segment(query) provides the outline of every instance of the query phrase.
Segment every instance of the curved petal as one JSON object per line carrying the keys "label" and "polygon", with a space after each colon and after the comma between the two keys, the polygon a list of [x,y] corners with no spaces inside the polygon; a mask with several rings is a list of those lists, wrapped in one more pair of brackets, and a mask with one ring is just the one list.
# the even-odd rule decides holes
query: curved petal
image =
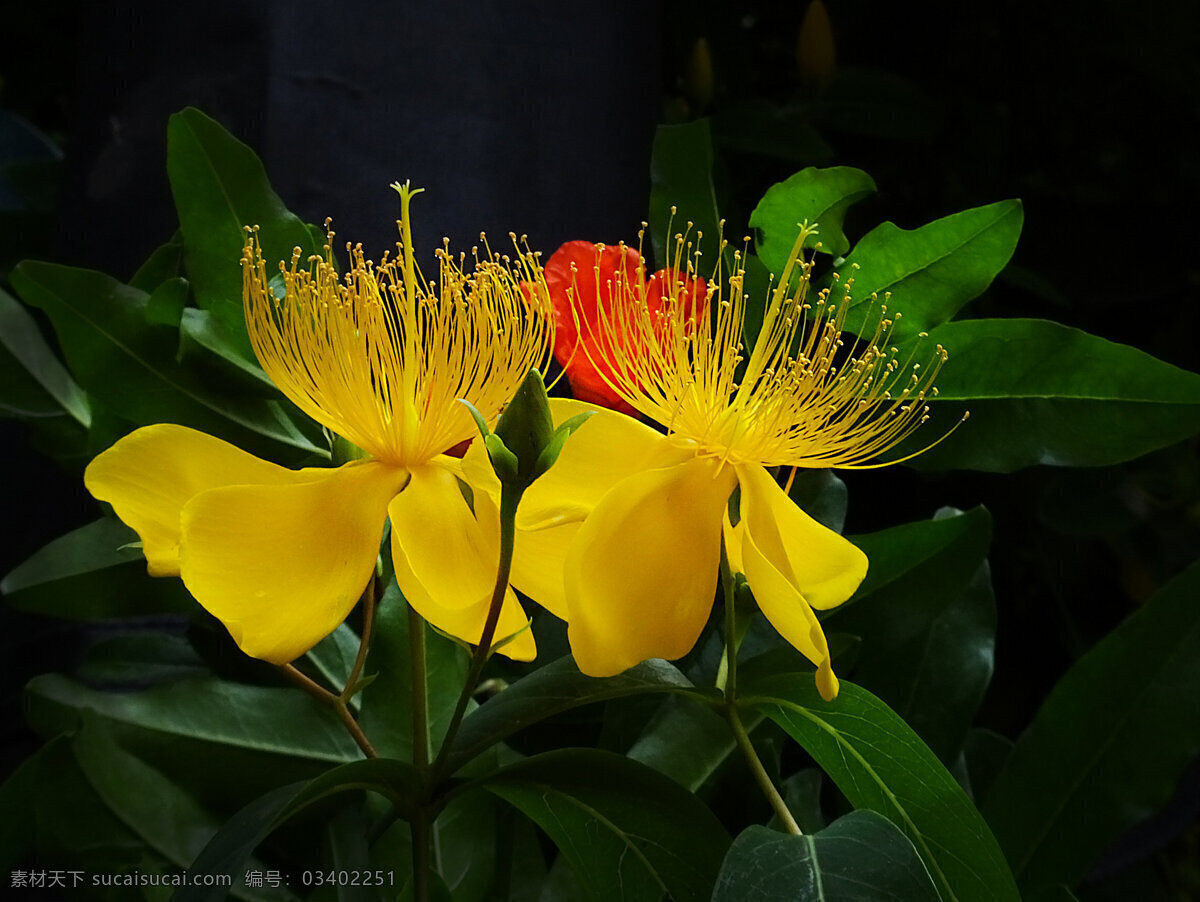
{"label": "curved petal", "polygon": [[741,516],[746,525],[746,536],[751,539],[768,562],[803,595],[809,605],[820,610],[835,607],[850,598],[866,575],[868,564],[867,555],[843,537],[813,520],[796,505],[760,465],[742,464],[735,467],[741,490]]}
{"label": "curved petal", "polygon": [[797,508],[763,468],[756,465],[739,465],[736,469],[741,490],[740,553],[745,575],[762,612],[783,637],[817,666],[816,683],[822,697],[829,701],[838,694],[838,681],[833,672],[827,642],[812,607],[833,607],[849,598],[867,573],[867,556],[842,537],[814,521]]}
{"label": "curved petal", "polygon": [[[450,609],[467,608],[490,596],[495,582],[499,556],[499,516],[494,502],[485,491],[475,493],[472,512],[451,469],[435,464],[428,464],[413,468],[411,482],[389,503],[388,512],[392,525],[393,547],[398,542],[406,557],[413,576],[439,607]],[[400,588],[408,596],[410,587],[401,583]]]}
{"label": "curved petal", "polygon": [[549,404],[556,425],[579,413],[590,411],[595,412],[567,441],[556,463],[526,491],[517,514],[517,528],[533,529],[582,520],[618,482],[634,474],[656,467],[669,466],[691,458],[695,451],[677,445],[670,439],[631,417],[575,401],[552,399]]}
{"label": "curved petal", "polygon": [[796,589],[765,557],[754,542],[749,533],[745,533],[742,548],[744,572],[760,608],[770,622],[788,642],[818,667],[817,686],[823,698],[828,701],[837,696],[838,689],[837,679],[832,670],[829,649],[822,629],[812,608]]}
{"label": "curved petal", "polygon": [[563,573],[567,554],[580,526],[578,522],[537,530],[516,530],[512,577],[512,585],[562,620],[567,620],[567,608]]}
{"label": "curved petal", "polygon": [[678,658],[690,651],[703,628],[715,596],[723,511],[736,480],[732,471],[713,460],[693,457],[681,464],[631,475],[607,494],[581,526],[566,559],[565,577],[570,643],[578,666],[584,673],[595,676],[614,675],[650,657]]}
{"label": "curved petal", "polygon": [[290,485],[229,486],[202,492],[186,504],[182,510],[181,573],[185,584],[199,603],[223,622],[245,654],[279,664],[292,661],[338,627],[358,600],[377,559],[387,504],[408,478],[407,471],[372,461],[351,463],[333,470],[307,471],[309,482]]}
{"label": "curved petal", "polygon": [[[495,523],[490,536],[477,525],[478,536],[473,547],[492,547],[490,556],[470,564],[476,574],[471,581],[479,593],[467,603],[450,606],[434,595],[413,569],[412,544],[406,546],[393,521],[391,545],[397,583],[406,599],[423,618],[435,627],[468,643],[476,644],[480,641],[490,605],[499,560],[498,513],[489,496],[480,492],[475,499],[476,509],[483,519]],[[499,653],[519,661],[532,661],[536,655],[536,648],[528,620],[511,587],[506,592],[495,636],[497,640],[517,634],[513,640],[499,649]],[[486,586],[482,586],[477,574],[490,566],[490,573]],[[393,509],[400,500],[407,490],[392,503]],[[456,597],[459,601],[466,596],[461,593]],[[428,567],[422,567],[422,573],[428,573]]]}
{"label": "curved petal", "polygon": [[137,532],[142,541],[149,573],[154,576],[179,576],[180,514],[185,504],[201,492],[228,485],[286,485],[308,482],[329,471],[292,471],[256,457],[224,441],[189,428],[173,424],[158,424],[136,430],[96,457],[86,468],[83,481],[95,498],[111,503],[119,518]]}

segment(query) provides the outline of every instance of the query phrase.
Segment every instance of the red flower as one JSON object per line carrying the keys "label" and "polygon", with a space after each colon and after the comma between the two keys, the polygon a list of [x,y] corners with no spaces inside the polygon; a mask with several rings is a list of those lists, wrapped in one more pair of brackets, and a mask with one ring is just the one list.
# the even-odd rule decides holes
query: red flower
{"label": "red flower", "polygon": [[653,314],[661,308],[665,286],[668,298],[677,292],[692,322],[698,326],[707,315],[706,284],[704,278],[680,278],[674,269],[662,269],[644,281],[644,264],[636,250],[626,246],[602,246],[579,240],[564,243],[545,264],[544,274],[551,300],[556,329],[554,357],[563,368],[576,399],[636,416],[637,412],[613,390],[604,377],[612,378],[612,369],[599,351],[599,303],[606,311],[612,309],[613,292],[625,291],[641,299]]}

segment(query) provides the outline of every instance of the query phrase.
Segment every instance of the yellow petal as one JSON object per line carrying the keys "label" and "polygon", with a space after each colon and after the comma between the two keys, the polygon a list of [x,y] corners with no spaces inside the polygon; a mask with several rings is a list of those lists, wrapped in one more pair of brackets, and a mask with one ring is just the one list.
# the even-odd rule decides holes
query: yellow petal
{"label": "yellow petal", "polygon": [[337,469],[306,471],[308,482],[290,485],[229,486],[202,492],[185,505],[182,512],[181,574],[187,587],[201,604],[225,624],[245,654],[279,664],[294,660],[331,632],[345,619],[364,589],[377,558],[388,503],[408,478],[405,470],[372,461],[350,463]]}
{"label": "yellow petal", "polygon": [[512,579],[512,585],[561,619],[567,620],[567,609],[564,580],[564,566],[569,549],[580,527],[578,521],[538,530],[517,530],[516,535]]}
{"label": "yellow petal", "polygon": [[630,475],[605,496],[580,528],[568,554],[565,569],[570,643],[579,669],[592,676],[612,676],[652,656],[675,660],[690,651],[703,628],[714,599],[719,560],[722,514],[735,481],[734,472],[712,460],[693,457],[681,464]]}
{"label": "yellow petal", "polygon": [[[478,522],[474,528],[478,534],[471,543],[471,547],[492,549],[488,556],[466,565],[476,575],[470,578],[477,595],[465,604],[465,589],[457,590],[452,606],[432,593],[429,585],[419,578],[413,567],[413,543],[405,544],[404,537],[398,535],[394,513],[391,546],[397,583],[406,599],[424,619],[442,631],[471,644],[479,644],[488,613],[499,561],[498,512],[487,493],[479,492],[475,498],[476,512],[485,520],[493,520],[490,535]],[[499,649],[499,653],[520,661],[530,661],[536,657],[536,647],[529,627],[529,621],[510,586],[506,593],[495,635],[495,641],[519,633],[514,640]],[[443,477],[425,474],[426,490],[429,483],[439,484]],[[456,561],[463,562],[462,551],[445,549]],[[437,563],[425,561],[420,572],[427,574]],[[490,572],[484,587],[479,576],[485,570]],[[393,502],[390,510],[395,510],[407,490]],[[438,580],[433,584],[442,588],[444,581]]]}
{"label": "yellow petal", "polygon": [[517,516],[518,528],[531,529],[582,520],[617,483],[629,476],[652,468],[669,466],[692,457],[694,450],[679,447],[666,437],[633,418],[617,412],[565,399],[551,399],[550,406],[556,425],[581,412],[595,412],[567,441],[556,463],[530,487],[523,497]]}
{"label": "yellow petal", "polygon": [[756,465],[738,465],[737,474],[741,489],[740,552],[745,574],[760,609],[782,636],[817,666],[816,683],[822,697],[828,701],[837,696],[838,683],[832,669],[828,644],[813,609],[812,599],[818,599],[824,607],[832,607],[849,598],[866,574],[867,556],[842,537],[814,521],[795,506],[765,470]]}
{"label": "yellow petal", "polygon": [[287,485],[312,481],[314,471],[296,472],[257,458],[221,440],[189,428],[173,424],[158,424],[136,430],[96,457],[84,471],[85,486],[96,498],[111,503],[118,516],[139,534],[151,576],[179,576],[180,514],[185,504],[195,496],[210,489],[232,485]]}
{"label": "yellow petal", "polygon": [[745,523],[746,536],[752,540],[765,559],[806,598],[809,605],[822,610],[837,606],[851,597],[867,573],[868,559],[862,551],[838,534],[816,522],[795,504],[760,465],[744,464],[735,467],[741,490],[741,521]]}
{"label": "yellow petal", "polygon": [[742,552],[745,530],[745,520],[741,518],[736,526],[731,524],[727,505],[724,517],[724,535],[726,546],[726,552],[730,568],[733,573],[745,573]]}
{"label": "yellow petal", "polygon": [[[490,491],[472,485],[474,513],[464,498],[455,475],[458,465],[440,461],[413,469],[411,482],[390,504],[389,513],[392,523],[392,554],[398,585],[410,604],[432,625],[473,645],[480,641],[495,583],[499,561],[499,513]],[[510,587],[506,594],[495,635],[496,641],[519,632],[517,638],[500,649],[500,653],[520,661],[533,660],[537,650],[524,612]],[[478,475],[465,466],[462,474]]]}
{"label": "yellow petal", "polygon": [[[406,487],[389,505],[388,511],[392,524],[393,543],[398,542],[404,551],[414,578],[438,606],[449,609],[466,608],[490,597],[495,582],[499,557],[499,518],[495,503],[485,491],[474,493],[474,513],[465,499],[455,475],[447,468],[434,463],[412,468],[412,479]],[[408,596],[410,587],[401,583],[400,588]]]}

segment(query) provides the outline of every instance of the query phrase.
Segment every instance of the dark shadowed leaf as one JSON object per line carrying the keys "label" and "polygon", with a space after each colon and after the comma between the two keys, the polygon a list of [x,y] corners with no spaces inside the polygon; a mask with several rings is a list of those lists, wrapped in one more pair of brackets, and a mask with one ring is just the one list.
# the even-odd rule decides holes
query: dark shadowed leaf
{"label": "dark shadowed leaf", "polygon": [[1200,610],[1200,564],[1193,564],[1086,654],[1060,680],[992,784],[982,807],[1024,888],[1033,889],[1056,883],[1075,885],[1095,858],[1123,830],[1167,802],[1184,767],[1200,750]]}
{"label": "dark shadowed leaf", "polygon": [[924,865],[909,839],[887,819],[871,811],[854,811],[813,835],[794,836],[753,825],[736,838],[722,866],[712,902],[942,902]]}
{"label": "dark shadowed leaf", "polygon": [[661,900],[665,894],[678,902],[709,899],[720,862],[729,844],[729,837],[715,816],[693,795],[654,770],[620,756],[595,750],[571,749],[542,754],[502,769],[476,785],[505,799],[539,824],[569,861],[588,897],[599,902]]}
{"label": "dark shadowed leaf", "polygon": [[[693,259],[697,250],[702,252],[696,268],[706,278],[716,266],[721,232],[718,204],[712,180],[713,154],[709,123],[707,118],[684,124],[659,126],[656,130],[651,160],[651,188],[648,220],[650,242],[654,256],[654,267],[659,269],[675,265],[677,246],[675,235],[688,232],[688,222],[694,225],[687,239],[690,246],[683,249],[684,256]],[[703,239],[697,239],[697,232],[703,233]]]}

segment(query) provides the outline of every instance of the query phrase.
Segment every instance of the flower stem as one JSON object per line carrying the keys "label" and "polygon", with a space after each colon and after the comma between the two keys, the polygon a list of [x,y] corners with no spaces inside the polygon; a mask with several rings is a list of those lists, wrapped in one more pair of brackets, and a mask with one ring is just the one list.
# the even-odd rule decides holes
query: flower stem
{"label": "flower stem", "polygon": [[740,717],[737,701],[737,656],[739,641],[736,615],[734,581],[722,536],[720,570],[725,610],[726,654],[723,667],[725,708],[736,743],[746,759],[753,777],[787,832],[793,835],[803,835],[801,830],[766,771],[754,748]]}
{"label": "flower stem", "polygon": [[427,692],[425,622],[410,604],[408,610],[408,620],[411,666],[412,716],[412,750],[413,762],[418,771],[424,773],[428,767],[429,760],[428,703]]}
{"label": "flower stem", "polygon": [[472,657],[466,680],[433,767],[435,782],[441,777],[454,740],[469,702],[473,695],[483,669],[488,659],[503,603],[508,587],[512,563],[515,538],[515,519],[517,506],[521,495],[521,491],[504,484],[501,491],[500,514],[500,545],[498,570],[488,613],[479,642]]}
{"label": "flower stem", "polygon": [[373,569],[370,578],[362,596],[363,614],[363,625],[358,652],[350,673],[347,678],[340,696],[343,703],[348,703],[353,696],[363,669],[368,651],[371,638],[376,602],[375,592],[376,588],[376,575]]}
{"label": "flower stem", "polygon": [[319,685],[288,662],[278,667],[288,679],[313,697],[333,708],[336,714],[365,755],[370,758],[378,757],[376,752],[350,711],[345,700]]}

